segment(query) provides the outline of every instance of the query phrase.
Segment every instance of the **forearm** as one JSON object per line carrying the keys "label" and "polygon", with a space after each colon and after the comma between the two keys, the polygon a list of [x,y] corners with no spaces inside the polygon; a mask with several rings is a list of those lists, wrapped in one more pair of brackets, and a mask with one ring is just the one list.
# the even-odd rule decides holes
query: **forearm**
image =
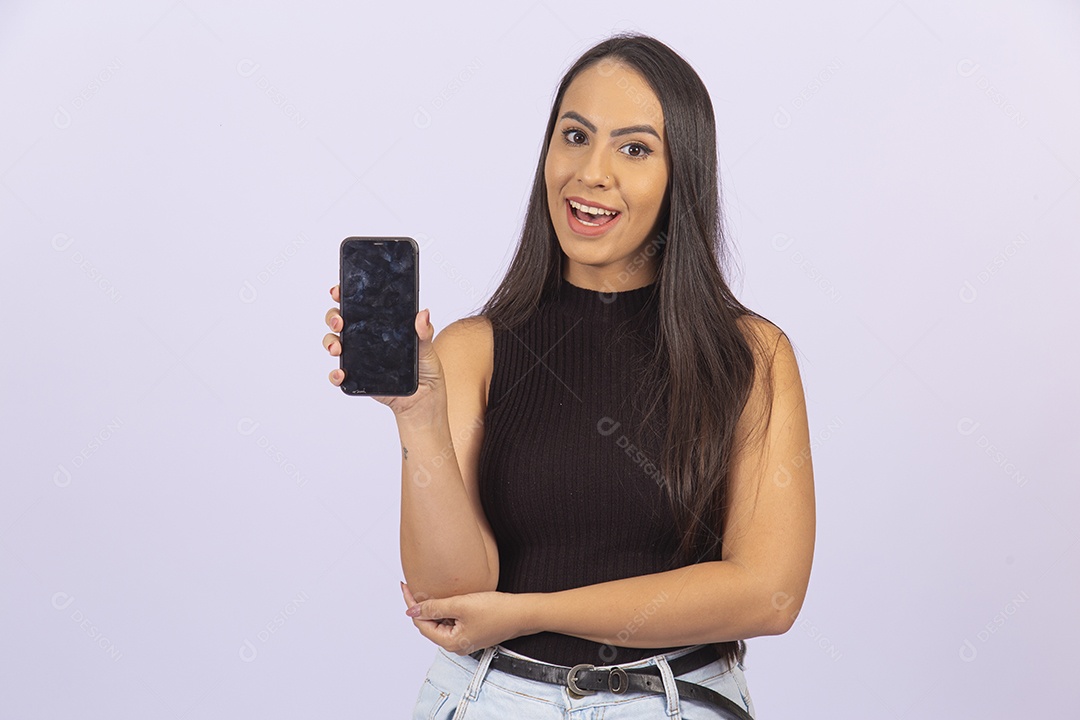
{"label": "forearm", "polygon": [[402,451],[402,493],[400,527],[400,552],[405,579],[415,597],[442,597],[493,589],[485,544],[464,484],[453,444],[446,413],[444,409],[425,421],[397,419]]}
{"label": "forearm", "polygon": [[523,610],[531,633],[546,631],[561,633],[615,646],[641,648],[672,647],[721,642],[777,633],[777,610],[770,601],[771,592],[748,572],[731,562],[717,561],[696,564],[670,571],[633,577],[550,593],[522,593]]}

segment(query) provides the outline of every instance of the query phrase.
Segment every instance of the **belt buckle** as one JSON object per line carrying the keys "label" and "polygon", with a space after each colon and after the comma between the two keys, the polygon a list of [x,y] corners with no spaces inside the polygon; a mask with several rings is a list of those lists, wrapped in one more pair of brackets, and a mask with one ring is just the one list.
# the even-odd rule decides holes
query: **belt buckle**
{"label": "belt buckle", "polygon": [[[628,676],[625,670],[619,667],[615,667],[611,669],[608,678],[608,686],[610,691],[617,694],[625,693],[628,687]],[[617,684],[612,681],[617,677],[619,680]]]}
{"label": "belt buckle", "polygon": [[567,684],[570,696],[575,699],[580,699],[588,695],[595,694],[595,690],[581,688],[577,686],[575,677],[578,671],[583,670],[591,670],[596,666],[584,663],[573,666],[569,671],[567,677]]}

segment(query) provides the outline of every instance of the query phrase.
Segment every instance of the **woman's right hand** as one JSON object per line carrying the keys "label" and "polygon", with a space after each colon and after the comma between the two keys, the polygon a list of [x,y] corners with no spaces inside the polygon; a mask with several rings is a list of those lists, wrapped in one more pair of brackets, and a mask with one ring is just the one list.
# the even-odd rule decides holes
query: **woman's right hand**
{"label": "woman's right hand", "polygon": [[[418,384],[416,393],[409,396],[369,396],[390,407],[398,417],[426,416],[445,408],[445,386],[442,366],[433,345],[434,329],[430,322],[430,310],[424,309],[416,314],[415,327],[418,338]],[[331,356],[339,357],[342,351],[339,334],[344,324],[338,307],[334,307],[326,312],[325,322],[332,331],[323,337],[323,346]],[[344,370],[339,368],[329,372],[329,381],[336,386],[341,386],[345,376]],[[330,293],[335,302],[340,303],[340,289],[338,284],[331,288]]]}

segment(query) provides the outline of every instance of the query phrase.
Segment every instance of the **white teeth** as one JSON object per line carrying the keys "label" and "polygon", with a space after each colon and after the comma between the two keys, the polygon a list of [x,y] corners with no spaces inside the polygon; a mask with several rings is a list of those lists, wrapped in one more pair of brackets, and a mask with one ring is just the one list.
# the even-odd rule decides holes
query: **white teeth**
{"label": "white teeth", "polygon": [[615,211],[610,211],[585,205],[572,200],[569,200],[570,205],[580,211],[587,212],[594,215],[614,215],[618,213]]}

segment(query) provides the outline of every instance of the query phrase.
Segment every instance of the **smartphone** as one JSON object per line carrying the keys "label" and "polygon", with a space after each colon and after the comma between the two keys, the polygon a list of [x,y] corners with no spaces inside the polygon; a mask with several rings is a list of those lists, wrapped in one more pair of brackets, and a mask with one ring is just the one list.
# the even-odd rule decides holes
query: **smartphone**
{"label": "smartphone", "polygon": [[340,247],[340,310],[342,318],[340,368],[346,373],[340,389],[350,395],[406,396],[414,394],[418,386],[418,339],[415,328],[415,318],[418,311],[419,266],[419,249],[414,239],[407,237],[349,237],[342,241]]}

